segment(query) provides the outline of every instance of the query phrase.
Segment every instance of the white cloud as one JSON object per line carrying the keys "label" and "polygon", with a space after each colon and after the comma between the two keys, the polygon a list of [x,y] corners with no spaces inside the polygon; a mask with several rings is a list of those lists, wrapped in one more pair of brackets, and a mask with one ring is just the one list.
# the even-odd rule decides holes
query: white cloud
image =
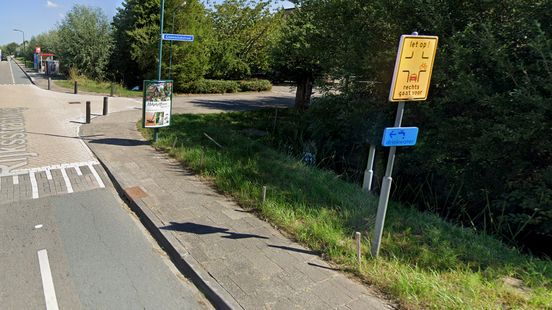
{"label": "white cloud", "polygon": [[55,3],[51,1],[47,0],[47,7],[50,8],[54,8],[59,7],[59,4]]}

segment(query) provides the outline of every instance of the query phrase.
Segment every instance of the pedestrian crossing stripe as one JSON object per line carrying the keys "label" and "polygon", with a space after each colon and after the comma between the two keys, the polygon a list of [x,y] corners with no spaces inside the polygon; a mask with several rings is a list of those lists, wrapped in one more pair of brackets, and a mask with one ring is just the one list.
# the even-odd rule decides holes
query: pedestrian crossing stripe
{"label": "pedestrian crossing stripe", "polygon": [[[86,161],[88,162],[69,163],[53,165],[35,168],[23,169],[1,174],[0,177],[0,203],[8,202],[27,199],[36,199],[42,196],[47,196],[63,194],[68,194],[79,191],[84,191],[99,188],[105,188],[105,184],[94,166],[101,164],[96,161]],[[82,167],[87,167],[86,173],[83,173]],[[74,172],[69,172],[70,167],[74,169]]]}

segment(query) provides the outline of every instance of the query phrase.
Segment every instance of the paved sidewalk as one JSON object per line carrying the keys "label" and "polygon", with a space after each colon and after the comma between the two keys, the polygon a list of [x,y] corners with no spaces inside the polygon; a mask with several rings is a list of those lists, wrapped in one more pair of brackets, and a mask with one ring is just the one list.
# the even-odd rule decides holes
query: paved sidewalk
{"label": "paved sidewalk", "polygon": [[214,302],[217,308],[250,309],[388,309],[392,307],[368,288],[338,272],[309,250],[289,240],[270,225],[244,210],[224,196],[218,193],[176,162],[151,147],[136,130],[136,122],[140,117],[140,111],[126,111],[94,119],[92,124],[81,127],[81,135],[131,201],[142,220],[157,239],[162,243],[173,259],[182,260],[185,270]]}
{"label": "paved sidewalk", "polygon": [[141,116],[140,111],[125,111],[94,119],[92,124],[81,127],[81,134],[91,148],[129,199],[143,222],[178,264],[181,259],[185,270],[206,293],[218,308],[249,309],[388,309],[393,308],[389,303],[377,297],[374,292],[365,286],[335,270],[313,252],[291,241],[266,222],[247,212],[226,197],[220,194],[166,155],[153,149],[136,130],[136,122]]}

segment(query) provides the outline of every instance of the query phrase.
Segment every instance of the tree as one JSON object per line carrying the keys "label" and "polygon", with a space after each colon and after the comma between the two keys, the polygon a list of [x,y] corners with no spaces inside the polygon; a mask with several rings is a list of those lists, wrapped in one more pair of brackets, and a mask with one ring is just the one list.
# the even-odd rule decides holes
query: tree
{"label": "tree", "polygon": [[[110,66],[116,74],[118,79],[122,79],[128,85],[134,85],[144,79],[156,78],[157,68],[159,36],[159,0],[138,1],[134,0],[126,0],[115,16],[113,22],[113,33],[116,46]],[[209,44],[212,31],[206,13],[204,5],[198,0],[180,0],[170,0],[165,2],[164,27],[164,33],[172,31],[194,35],[196,40],[192,43],[183,43],[173,42],[172,51],[172,74],[178,85],[203,77],[208,69]],[[169,42],[163,42],[163,77],[168,76],[169,64]]]}
{"label": "tree", "polygon": [[109,23],[107,18],[99,8],[94,8],[82,5],[75,5],[66,15],[66,17],[60,23],[58,32],[59,38],[59,48],[57,52],[60,57],[62,64],[67,68],[74,68],[80,73],[95,79],[101,79],[105,77],[105,72],[113,46]]}
{"label": "tree", "polygon": [[[205,6],[199,0],[187,0],[185,4],[180,0],[172,1],[172,6],[167,11],[168,16],[174,15],[174,29],[176,33],[191,34],[195,36],[194,42],[173,42],[172,48],[173,52],[172,63],[172,75],[175,79],[177,88],[180,89],[182,85],[203,78],[207,73],[211,65],[210,61],[211,47],[214,41],[214,30],[210,19],[207,14]],[[169,52],[165,47],[165,73],[168,69],[169,57]],[[167,28],[171,26],[172,20],[167,19]]]}
{"label": "tree", "polygon": [[59,41],[58,30],[54,29],[45,33],[42,33],[32,37],[28,44],[27,49],[25,52],[25,57],[28,59],[32,59],[36,47],[40,47],[42,52],[47,53],[52,53],[56,54],[59,49]]}
{"label": "tree", "polygon": [[214,5],[215,9],[211,13],[215,36],[211,49],[211,68],[209,72],[210,77],[222,79],[241,79],[256,74],[266,73],[271,65],[270,50],[281,27],[282,13],[274,13],[270,11],[271,1],[229,0],[225,0],[222,4]]}
{"label": "tree", "polygon": [[[396,171],[397,191],[406,201],[417,203],[421,208],[439,213],[451,220],[502,236],[507,241],[528,244],[534,239],[546,244],[552,242],[552,145],[547,137],[552,127],[551,77],[552,59],[552,10],[550,1],[503,1],[499,3],[484,1],[430,0],[394,1],[331,0],[300,0],[296,10],[288,20],[294,28],[284,31],[279,63],[299,75],[304,69],[300,64],[311,64],[307,69],[317,68],[315,78],[322,86],[333,87],[334,81],[338,81],[339,98],[317,109],[316,119],[337,119],[327,131],[318,131],[320,141],[330,141],[357,119],[357,115],[367,115],[363,122],[378,122],[367,113],[374,105],[386,103],[399,36],[414,32],[439,35],[439,47],[434,68],[429,100],[421,104],[409,105],[404,123],[424,125],[417,147],[399,154]],[[349,144],[333,143],[342,149],[353,148],[353,140]],[[359,101],[353,107],[346,99],[350,97]],[[358,109],[351,113],[339,109]]]}
{"label": "tree", "polygon": [[13,55],[15,54],[17,49],[19,46],[17,43],[13,42],[8,44],[3,47],[3,53],[6,55]]}
{"label": "tree", "polygon": [[128,85],[134,85],[144,79],[155,78],[156,66],[159,39],[159,0],[148,0],[144,1],[132,0],[127,0],[122,3],[122,8],[118,8],[118,12],[113,19],[113,36],[115,44],[114,52],[111,58],[110,66],[117,79],[121,79]]}

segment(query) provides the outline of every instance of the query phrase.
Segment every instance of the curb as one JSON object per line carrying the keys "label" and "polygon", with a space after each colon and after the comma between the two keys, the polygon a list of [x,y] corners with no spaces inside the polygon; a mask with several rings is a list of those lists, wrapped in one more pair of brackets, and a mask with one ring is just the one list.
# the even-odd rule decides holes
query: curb
{"label": "curb", "polygon": [[173,263],[182,274],[191,280],[196,287],[202,292],[213,305],[217,309],[231,310],[236,309],[244,309],[199,263],[180,243],[170,232],[161,230],[157,227],[165,226],[161,221],[149,208],[141,199],[132,197],[125,189],[126,185],[118,178],[116,173],[110,170],[104,162],[90,146],[89,148],[105,170],[120,196],[129,202],[129,206],[133,212],[137,215],[141,222],[154,238],[162,249],[166,252]]}
{"label": "curb", "polygon": [[34,78],[31,77],[21,66],[14,58],[12,58],[13,62],[17,64],[18,66],[23,72],[31,82],[33,85],[37,86],[36,81],[35,83]]}

